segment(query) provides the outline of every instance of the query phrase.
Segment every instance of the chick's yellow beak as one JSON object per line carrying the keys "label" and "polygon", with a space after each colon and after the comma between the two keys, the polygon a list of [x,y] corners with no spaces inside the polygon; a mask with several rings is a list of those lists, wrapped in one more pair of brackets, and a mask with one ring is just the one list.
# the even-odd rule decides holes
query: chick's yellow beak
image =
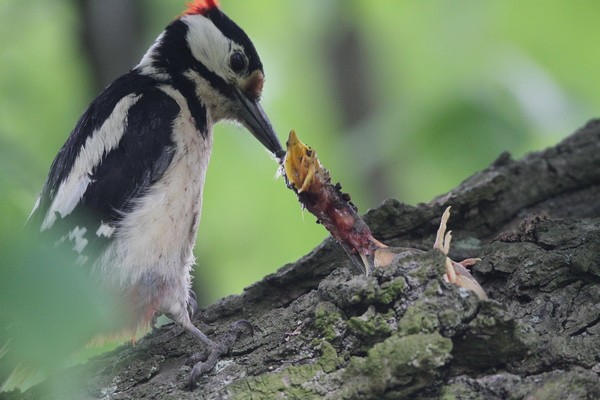
{"label": "chick's yellow beak", "polygon": [[308,190],[314,182],[314,177],[322,168],[314,150],[300,141],[297,136],[294,130],[290,131],[288,140],[286,144],[287,148],[284,164],[284,168],[289,184],[299,193]]}

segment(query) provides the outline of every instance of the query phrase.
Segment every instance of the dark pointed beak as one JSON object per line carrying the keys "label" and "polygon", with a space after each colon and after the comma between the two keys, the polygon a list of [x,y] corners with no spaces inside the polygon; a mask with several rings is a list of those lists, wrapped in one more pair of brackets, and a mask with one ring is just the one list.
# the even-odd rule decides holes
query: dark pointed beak
{"label": "dark pointed beak", "polygon": [[251,99],[239,89],[234,91],[240,103],[239,117],[244,126],[271,152],[278,158],[282,160],[285,153],[268,118],[261,106],[258,100]]}

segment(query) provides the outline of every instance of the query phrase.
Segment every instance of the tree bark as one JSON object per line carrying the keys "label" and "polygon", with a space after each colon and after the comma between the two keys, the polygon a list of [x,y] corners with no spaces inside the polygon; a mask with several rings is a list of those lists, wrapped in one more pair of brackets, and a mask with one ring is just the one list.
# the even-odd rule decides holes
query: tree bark
{"label": "tree bark", "polygon": [[[185,386],[190,369],[185,360],[200,349],[196,341],[178,327],[167,324],[143,338],[135,347],[127,345],[66,372],[83,383],[65,394],[78,398],[111,399],[161,398],[186,399],[321,399],[600,399],[600,211],[600,120],[593,121],[556,146],[514,162],[508,154],[501,155],[491,166],[471,177],[450,193],[413,208],[391,199],[365,215],[375,237],[388,245],[417,248],[388,268],[377,270],[369,277],[359,274],[340,247],[329,238],[306,256],[247,288],[241,295],[229,296],[200,312],[195,322],[211,337],[224,333],[233,320],[248,319],[256,330],[252,337],[242,337],[211,373],[201,378],[197,389],[190,391]],[[447,205],[453,206],[449,225],[454,237],[450,257],[456,260],[477,256],[483,260],[471,271],[491,298],[482,302],[474,294],[443,281],[444,255],[431,249],[441,214]],[[44,398],[46,391],[60,386],[57,377],[24,393],[5,394],[10,399]]]}

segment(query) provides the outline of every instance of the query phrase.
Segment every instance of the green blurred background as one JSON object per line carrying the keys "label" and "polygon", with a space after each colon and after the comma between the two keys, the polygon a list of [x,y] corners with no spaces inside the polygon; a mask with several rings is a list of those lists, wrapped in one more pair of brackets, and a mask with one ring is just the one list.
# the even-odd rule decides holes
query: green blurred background
{"label": "green blurred background", "polygon": [[[600,71],[600,2],[579,0],[569,1],[440,1],[325,1],[221,0],[223,10],[247,31],[262,57],[267,78],[262,102],[283,143],[293,127],[303,141],[317,149],[320,157],[363,213],[391,196],[411,204],[426,202],[450,189],[507,150],[517,156],[552,145],[596,115],[600,105],[598,78]],[[184,9],[184,0],[0,0],[0,232],[6,237],[19,230],[32,207],[55,155],[84,109],[100,89],[137,62],[165,25]],[[207,178],[204,207],[197,248],[196,289],[203,305],[240,290],[267,274],[307,253],[328,235],[312,216],[302,213],[294,195],[275,177],[276,165],[252,136],[238,127],[222,125],[216,128],[215,146]]]}
{"label": "green blurred background", "polygon": [[[303,141],[317,149],[321,159],[363,212],[391,196],[412,204],[431,201],[490,163],[504,150],[517,156],[552,145],[598,114],[600,103],[598,76],[600,69],[600,2],[585,0],[562,1],[474,0],[455,1],[221,0],[223,10],[246,30],[262,56],[267,78],[262,102],[283,143],[293,127]],[[111,320],[110,304],[76,271],[49,265],[61,263],[61,255],[40,253],[27,239],[18,237],[54,157],[90,100],[107,84],[136,64],[166,24],[184,10],[185,0],[0,0],[0,307],[0,384],[17,363],[44,366],[48,372],[86,357],[81,353],[65,358]],[[196,253],[198,261],[195,285],[201,304],[207,304],[223,296],[240,292],[244,287],[309,252],[328,235],[311,215],[302,213],[294,195],[275,177],[276,165],[251,135],[237,127],[222,125],[216,128],[215,146],[207,178],[204,207]],[[4,344],[11,340],[11,353],[3,358]]]}

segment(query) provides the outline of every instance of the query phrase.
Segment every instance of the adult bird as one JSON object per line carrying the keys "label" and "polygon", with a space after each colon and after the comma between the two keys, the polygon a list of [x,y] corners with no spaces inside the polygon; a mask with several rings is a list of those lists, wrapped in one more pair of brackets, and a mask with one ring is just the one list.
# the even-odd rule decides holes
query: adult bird
{"label": "adult bird", "polygon": [[212,367],[220,355],[227,351],[226,347],[207,338],[190,320],[190,309],[195,309],[195,299],[191,291],[191,272],[195,261],[193,253],[202,206],[202,193],[213,142],[213,127],[218,121],[229,120],[241,123],[275,156],[281,158],[284,152],[272,127],[259,102],[263,88],[264,76],[262,63],[253,44],[244,31],[222,12],[215,0],[197,0],[188,4],[187,10],[164,30],[136,67],[113,82],[88,107],[52,163],[47,179],[28,221],[29,226],[52,238],[53,244],[67,247],[75,253],[75,262],[89,268],[94,278],[124,299],[129,319],[125,329],[132,332],[150,323],[156,314],[165,314],[204,344],[210,351],[208,362],[194,365],[191,380]]}

